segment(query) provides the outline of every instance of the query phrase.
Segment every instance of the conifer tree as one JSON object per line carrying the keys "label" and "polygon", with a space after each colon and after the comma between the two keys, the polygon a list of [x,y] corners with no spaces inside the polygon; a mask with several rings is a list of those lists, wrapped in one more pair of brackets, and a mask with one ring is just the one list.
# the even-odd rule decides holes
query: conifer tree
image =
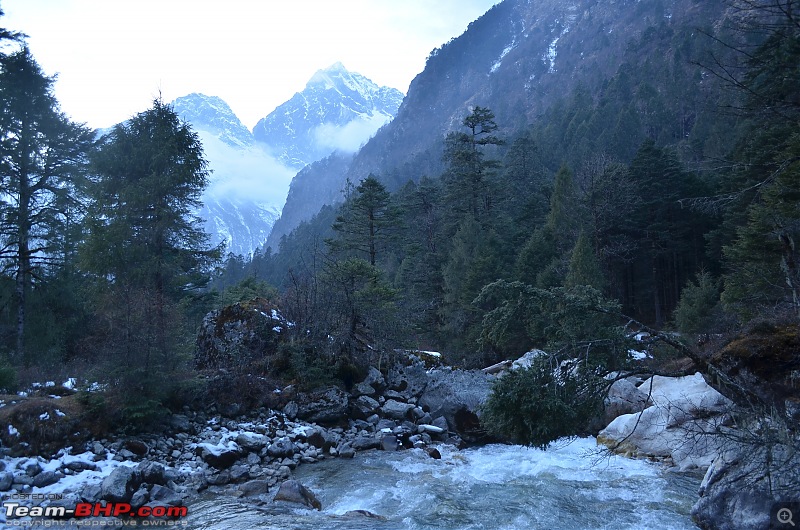
{"label": "conifer tree", "polygon": [[15,284],[14,298],[17,312],[15,349],[17,357],[24,356],[28,300],[29,292],[35,279],[42,280],[45,272],[63,264],[63,253],[59,253],[59,244],[66,235],[78,192],[77,182],[85,162],[85,156],[91,144],[91,133],[87,128],[73,123],[61,112],[52,93],[54,80],[45,76],[27,48],[0,58],[0,181],[3,191],[0,201],[0,258],[5,262],[4,270],[13,273]]}
{"label": "conifer tree", "polygon": [[392,230],[397,228],[398,216],[390,204],[390,194],[374,175],[369,175],[366,179],[362,180],[354,190],[347,202],[343,205],[341,213],[331,227],[338,233],[338,237],[326,240],[334,251],[352,251],[366,256],[370,265],[375,266],[378,253],[387,243]]}
{"label": "conifer tree", "polygon": [[184,296],[207,283],[211,267],[220,258],[220,248],[211,248],[200,221],[194,214],[208,176],[207,165],[198,136],[177,115],[169,105],[157,99],[151,108],[116,126],[100,140],[99,149],[92,158],[91,202],[87,219],[88,236],[81,250],[83,268],[93,276],[97,287],[95,297],[99,333],[115,330],[99,337],[100,348],[123,372],[122,377],[144,394],[162,392],[164,388],[157,380],[167,376],[177,365],[180,351],[186,339],[182,313],[179,303]]}

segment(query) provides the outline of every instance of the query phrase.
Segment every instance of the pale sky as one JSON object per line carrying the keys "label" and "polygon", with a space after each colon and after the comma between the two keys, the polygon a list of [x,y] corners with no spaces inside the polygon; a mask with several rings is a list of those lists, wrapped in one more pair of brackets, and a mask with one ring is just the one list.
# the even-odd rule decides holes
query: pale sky
{"label": "pale sky", "polygon": [[359,72],[380,85],[389,85],[405,92],[414,76],[422,71],[430,50],[461,34],[469,24],[499,0],[0,0],[5,16],[0,21],[0,26],[26,33],[31,51],[47,75],[59,75],[54,90],[62,109],[74,120],[95,127],[108,127],[148,108],[159,92],[166,102],[194,91],[223,98],[248,128],[303,88],[315,71],[341,61],[349,70]]}

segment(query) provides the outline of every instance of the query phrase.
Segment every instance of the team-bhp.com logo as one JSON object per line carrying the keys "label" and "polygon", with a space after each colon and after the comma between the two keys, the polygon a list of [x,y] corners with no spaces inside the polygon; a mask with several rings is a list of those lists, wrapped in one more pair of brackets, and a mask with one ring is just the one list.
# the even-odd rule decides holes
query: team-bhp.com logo
{"label": "team-bhp.com logo", "polygon": [[77,503],[74,508],[68,508],[61,506],[28,506],[13,502],[4,503],[6,518],[39,517],[63,519],[63,518],[106,517],[162,518],[173,519],[185,517],[189,511],[186,506],[142,506],[135,509],[130,503]]}

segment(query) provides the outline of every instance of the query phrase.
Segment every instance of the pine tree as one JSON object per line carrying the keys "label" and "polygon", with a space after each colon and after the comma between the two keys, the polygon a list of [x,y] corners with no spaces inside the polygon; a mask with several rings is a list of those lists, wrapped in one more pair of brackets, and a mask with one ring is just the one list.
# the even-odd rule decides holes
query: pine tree
{"label": "pine tree", "polygon": [[589,237],[582,231],[572,251],[568,272],[563,285],[568,288],[579,286],[590,286],[598,290],[602,290],[604,283],[602,272]]}
{"label": "pine tree", "polygon": [[446,137],[444,158],[447,168],[442,177],[448,196],[448,202],[456,215],[454,218],[456,226],[465,215],[471,215],[474,220],[485,221],[493,208],[497,193],[491,179],[493,170],[498,167],[497,161],[485,158],[484,147],[501,145],[503,141],[494,134],[498,128],[494,120],[494,114],[487,108],[476,106],[462,123],[470,132],[452,132]]}
{"label": "pine tree", "polygon": [[15,298],[17,314],[15,348],[17,357],[24,356],[28,300],[28,295],[35,279],[41,280],[47,270],[54,270],[63,264],[66,250],[58,248],[67,235],[76,207],[78,181],[91,141],[91,132],[84,127],[73,123],[61,112],[52,93],[53,79],[45,76],[27,48],[23,47],[20,51],[3,57],[0,61],[0,163],[0,182],[4,191],[0,202],[0,236],[2,240],[0,255],[15,278]]}
{"label": "pine tree", "polygon": [[390,204],[390,194],[374,175],[369,175],[366,179],[362,180],[354,190],[342,208],[342,212],[331,227],[338,233],[338,237],[326,240],[334,251],[353,251],[357,254],[363,254],[367,256],[370,265],[375,266],[378,252],[387,245],[392,230],[397,228],[398,215]]}
{"label": "pine tree", "polygon": [[[98,322],[116,330],[99,341],[107,354],[124,370],[124,377],[137,387],[153,381],[156,374],[164,377],[176,367],[179,352],[185,339],[179,302],[187,294],[207,283],[211,266],[220,258],[220,248],[209,248],[208,237],[202,230],[200,221],[194,214],[208,176],[207,165],[198,136],[187,124],[181,122],[172,108],[157,99],[151,108],[118,125],[101,139],[98,151],[92,158],[91,202],[87,219],[88,237],[82,248],[82,266],[92,275],[97,285],[96,300]],[[155,385],[141,392],[155,391]]]}

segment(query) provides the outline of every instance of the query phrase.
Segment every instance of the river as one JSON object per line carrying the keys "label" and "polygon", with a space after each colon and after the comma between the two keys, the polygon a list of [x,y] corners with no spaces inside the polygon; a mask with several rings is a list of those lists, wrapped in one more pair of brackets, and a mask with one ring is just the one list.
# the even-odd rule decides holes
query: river
{"label": "river", "polygon": [[[316,494],[323,506],[322,511],[311,511],[279,503],[264,502],[258,505],[233,496],[207,493],[189,506],[188,527],[194,529],[278,529],[282,530],[423,529],[614,529],[696,529],[689,516],[701,478],[668,472],[662,465],[615,456],[599,456],[593,437],[568,442],[560,442],[545,451],[518,446],[491,445],[459,451],[447,446],[441,446],[442,460],[434,460],[420,450],[393,452],[371,451],[357,454],[354,460],[331,459],[317,464],[301,466],[294,471],[295,478]],[[343,515],[350,510],[366,510],[385,518],[381,520],[361,515]]]}

